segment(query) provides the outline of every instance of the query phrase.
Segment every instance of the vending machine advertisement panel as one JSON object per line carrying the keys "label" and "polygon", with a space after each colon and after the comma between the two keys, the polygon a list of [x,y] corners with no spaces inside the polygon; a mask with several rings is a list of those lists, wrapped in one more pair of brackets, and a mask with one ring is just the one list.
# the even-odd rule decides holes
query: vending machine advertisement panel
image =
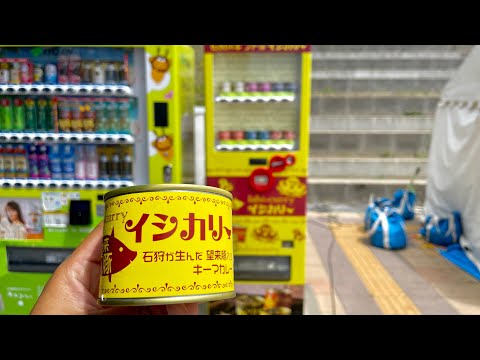
{"label": "vending machine advertisement panel", "polygon": [[0,46],[0,314],[28,314],[53,271],[104,217],[104,194],[110,190],[133,185],[183,182],[184,148],[182,142],[182,125],[193,118],[194,60],[193,48],[181,45],[113,46]]}
{"label": "vending machine advertisement panel", "polygon": [[306,212],[309,139],[311,52],[311,45],[206,45],[204,54],[205,82],[206,144],[206,169],[207,185],[218,187],[229,191],[233,194],[233,218],[234,262],[236,298],[227,301],[210,303],[208,313],[213,314],[260,314],[289,315],[302,314],[305,271]]}

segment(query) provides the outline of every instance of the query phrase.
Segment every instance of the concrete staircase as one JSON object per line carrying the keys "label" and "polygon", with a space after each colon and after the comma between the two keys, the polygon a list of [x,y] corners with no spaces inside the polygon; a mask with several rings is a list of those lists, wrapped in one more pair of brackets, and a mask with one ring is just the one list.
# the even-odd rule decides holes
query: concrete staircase
{"label": "concrete staircase", "polygon": [[431,131],[433,127],[435,110],[443,87],[471,49],[472,45],[313,45],[311,122],[310,127],[309,191],[308,204],[311,210],[364,209],[370,195],[391,197],[395,189],[407,186],[419,167],[419,172],[414,181],[417,197],[417,204],[423,205],[426,184],[428,155]]}

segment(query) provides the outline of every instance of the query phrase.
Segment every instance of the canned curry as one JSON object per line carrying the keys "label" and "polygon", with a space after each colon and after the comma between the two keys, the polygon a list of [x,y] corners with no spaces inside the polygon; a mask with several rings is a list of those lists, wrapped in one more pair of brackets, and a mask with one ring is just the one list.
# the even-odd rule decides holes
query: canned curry
{"label": "canned curry", "polygon": [[160,185],[142,185],[126,187],[107,192],[104,197],[105,208],[98,303],[102,305],[151,305],[210,301],[235,297],[233,266],[232,211],[233,196],[230,192],[217,188],[208,186],[181,184],[164,184]]}

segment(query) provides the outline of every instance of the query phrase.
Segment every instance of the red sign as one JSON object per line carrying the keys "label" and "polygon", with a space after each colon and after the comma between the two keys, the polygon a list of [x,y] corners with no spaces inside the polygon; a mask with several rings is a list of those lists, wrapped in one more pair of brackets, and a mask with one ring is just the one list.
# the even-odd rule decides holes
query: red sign
{"label": "red sign", "polygon": [[271,189],[263,192],[258,192],[250,186],[249,178],[235,177],[227,177],[223,178],[215,177],[207,177],[207,185],[221,188],[227,184],[233,196],[233,215],[240,215],[265,216],[302,216],[306,214],[306,206],[307,196],[306,192],[307,186],[305,177],[273,177],[274,184]]}
{"label": "red sign", "polygon": [[225,53],[248,52],[266,52],[289,53],[294,52],[292,53],[311,52],[311,45],[205,45],[204,51],[208,53],[218,53],[220,52]]}

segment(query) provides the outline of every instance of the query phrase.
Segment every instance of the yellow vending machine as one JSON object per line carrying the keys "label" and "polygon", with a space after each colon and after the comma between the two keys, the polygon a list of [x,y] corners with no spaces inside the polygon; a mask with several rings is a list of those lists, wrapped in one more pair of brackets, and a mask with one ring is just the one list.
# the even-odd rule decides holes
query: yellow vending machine
{"label": "yellow vending machine", "polygon": [[113,189],[134,185],[183,182],[184,148],[182,139],[184,123],[193,123],[194,55],[192,47],[177,45],[153,45],[149,46],[10,46],[0,47],[0,314],[28,314],[53,271],[104,217],[104,194]]}
{"label": "yellow vending machine", "polygon": [[268,314],[297,315],[303,313],[305,269],[306,215],[311,79],[311,45],[206,45],[204,54],[206,130],[206,170],[207,184],[230,191],[233,195],[234,266],[236,299],[208,303],[208,314]]}

